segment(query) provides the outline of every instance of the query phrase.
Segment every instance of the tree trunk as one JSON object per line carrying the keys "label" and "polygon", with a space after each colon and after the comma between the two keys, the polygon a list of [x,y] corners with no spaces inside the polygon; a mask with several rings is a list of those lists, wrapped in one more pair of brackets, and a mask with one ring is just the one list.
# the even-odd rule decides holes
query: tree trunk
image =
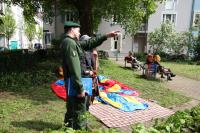
{"label": "tree trunk", "polygon": [[75,4],[76,8],[77,7],[79,14],[81,29],[81,33],[82,35],[86,34],[90,36],[93,35],[93,21],[92,17],[93,19],[92,8],[92,0],[77,0],[77,2]]}
{"label": "tree trunk", "polygon": [[9,38],[7,38],[7,47],[9,50]]}

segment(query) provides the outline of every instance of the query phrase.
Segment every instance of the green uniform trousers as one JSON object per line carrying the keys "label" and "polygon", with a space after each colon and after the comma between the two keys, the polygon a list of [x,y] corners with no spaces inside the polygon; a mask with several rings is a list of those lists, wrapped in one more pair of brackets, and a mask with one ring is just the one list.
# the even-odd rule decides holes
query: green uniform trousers
{"label": "green uniform trousers", "polygon": [[76,130],[87,129],[87,124],[86,107],[86,99],[85,97],[81,98],[73,97],[74,96],[70,96],[67,98],[67,102],[66,105],[67,111],[65,115],[65,119],[64,121],[66,125],[67,123],[67,127],[70,127]]}

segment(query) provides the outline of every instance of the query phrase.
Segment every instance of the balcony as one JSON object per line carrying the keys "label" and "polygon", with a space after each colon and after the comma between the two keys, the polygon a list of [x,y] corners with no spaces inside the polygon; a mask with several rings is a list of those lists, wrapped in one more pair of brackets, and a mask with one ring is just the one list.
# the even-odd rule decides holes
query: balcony
{"label": "balcony", "polygon": [[137,33],[143,33],[147,32],[147,26],[149,26],[145,23],[142,23]]}

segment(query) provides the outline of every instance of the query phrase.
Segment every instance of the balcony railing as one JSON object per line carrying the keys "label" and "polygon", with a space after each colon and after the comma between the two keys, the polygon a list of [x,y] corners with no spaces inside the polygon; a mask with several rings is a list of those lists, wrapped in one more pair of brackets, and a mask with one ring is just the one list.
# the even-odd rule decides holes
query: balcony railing
{"label": "balcony railing", "polygon": [[147,32],[147,24],[143,23],[142,23],[138,31],[138,32],[143,33]]}

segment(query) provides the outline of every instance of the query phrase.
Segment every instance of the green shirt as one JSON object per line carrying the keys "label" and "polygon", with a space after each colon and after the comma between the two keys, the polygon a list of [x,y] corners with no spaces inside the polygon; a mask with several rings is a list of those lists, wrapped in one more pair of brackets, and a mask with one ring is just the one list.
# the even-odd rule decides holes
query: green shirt
{"label": "green shirt", "polygon": [[79,95],[80,94],[84,91],[83,86],[81,80],[81,67],[80,62],[81,58],[84,58],[84,50],[90,50],[102,44],[107,38],[105,35],[103,36],[101,36],[87,40],[79,42],[72,38],[68,36],[62,41],[61,46],[62,55],[63,61],[63,65],[65,84],[68,77],[72,81],[74,89],[76,89],[76,91]]}

